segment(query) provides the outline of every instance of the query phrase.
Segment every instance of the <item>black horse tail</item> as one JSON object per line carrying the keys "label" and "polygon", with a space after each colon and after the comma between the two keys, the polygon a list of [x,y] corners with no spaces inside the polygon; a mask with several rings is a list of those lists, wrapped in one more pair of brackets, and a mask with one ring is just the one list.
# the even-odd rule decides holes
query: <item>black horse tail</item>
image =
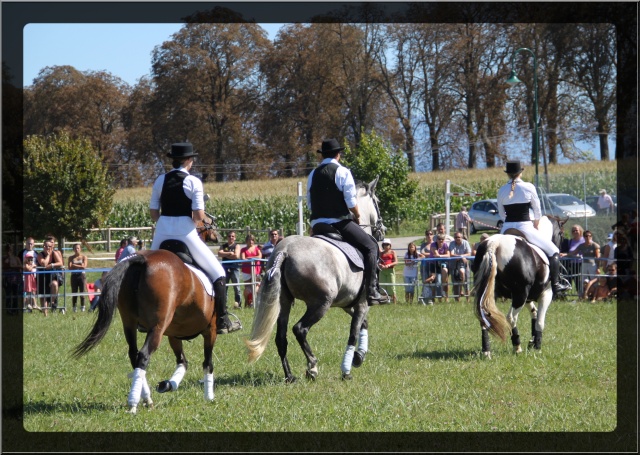
{"label": "black horse tail", "polygon": [[506,341],[507,335],[510,331],[510,326],[507,321],[505,315],[497,308],[495,300],[495,289],[497,270],[497,264],[496,251],[499,246],[499,239],[495,239],[494,236],[485,243],[480,246],[477,253],[475,261],[479,261],[478,269],[474,274],[475,313],[483,328],[488,329],[490,333],[501,339],[502,341]]}
{"label": "black horse tail", "polygon": [[[87,337],[73,350],[72,357],[78,358],[84,355],[100,343],[106,334],[113,320],[117,306],[120,289],[124,279],[129,271],[139,275],[146,262],[145,256],[140,255],[136,255],[118,263],[109,271],[104,280],[101,295],[98,304],[98,315],[95,323]],[[136,278],[129,275],[129,278],[137,279]]]}
{"label": "black horse tail", "polygon": [[258,360],[263,353],[267,345],[280,312],[280,296],[282,285],[282,274],[281,269],[287,256],[286,252],[281,251],[276,253],[275,259],[271,262],[271,266],[266,272],[265,278],[261,284],[255,303],[253,327],[250,339],[245,339],[245,343],[248,349],[249,359],[250,363]]}

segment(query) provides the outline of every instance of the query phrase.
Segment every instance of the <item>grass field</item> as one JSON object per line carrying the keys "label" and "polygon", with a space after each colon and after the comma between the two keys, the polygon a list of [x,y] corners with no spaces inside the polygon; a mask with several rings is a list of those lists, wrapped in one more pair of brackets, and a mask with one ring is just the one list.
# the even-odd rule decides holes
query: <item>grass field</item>
{"label": "grass field", "polygon": [[[24,428],[30,432],[162,432],[289,432],[293,431],[340,432],[608,432],[616,429],[616,304],[554,303],[548,314],[542,351],[527,350],[519,356],[512,355],[510,345],[493,340],[493,360],[484,360],[480,354],[480,331],[470,303],[437,304],[431,307],[402,305],[375,307],[370,311],[370,351],[362,367],[353,370],[354,380],[345,382],[340,379],[340,364],[347,337],[348,316],[340,310],[333,310],[310,331],[309,340],[319,360],[320,374],[316,382],[304,380],[305,357],[289,331],[289,357],[294,373],[301,378],[297,383],[286,385],[273,337],[263,357],[256,364],[247,364],[243,341],[251,327],[252,310],[239,311],[245,330],[219,337],[214,352],[216,401],[205,404],[201,385],[202,339],[186,343],[186,353],[191,365],[179,390],[170,394],[152,393],[156,406],[153,410],[141,408],[136,417],[124,413],[130,382],[126,376],[131,370],[118,315],[102,344],[80,360],[71,359],[68,352],[85,337],[95,317],[89,313],[55,314],[45,318],[35,312],[24,316]],[[166,338],[147,369],[150,386],[170,377],[176,366]],[[531,326],[526,311],[520,317],[521,332],[526,340]],[[304,304],[295,305],[291,320],[296,322],[304,309]]]}

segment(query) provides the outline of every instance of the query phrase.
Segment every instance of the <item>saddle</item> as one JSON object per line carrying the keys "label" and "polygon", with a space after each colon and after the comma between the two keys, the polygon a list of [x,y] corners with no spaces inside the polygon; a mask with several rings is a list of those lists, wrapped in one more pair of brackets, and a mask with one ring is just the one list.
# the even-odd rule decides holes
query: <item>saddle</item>
{"label": "saddle", "polygon": [[177,255],[183,262],[188,267],[199,277],[205,287],[206,292],[210,295],[213,295],[213,284],[209,276],[199,264],[195,260],[192,256],[187,245],[180,240],[174,239],[164,240],[160,245],[159,249],[167,250]]}
{"label": "saddle", "polygon": [[549,263],[549,259],[547,255],[537,246],[528,241],[523,232],[515,228],[507,228],[503,234],[504,235],[512,235],[520,238],[526,242],[540,257],[548,266]]}
{"label": "saddle", "polygon": [[350,263],[355,267],[361,270],[364,270],[364,257],[362,253],[349,243],[345,242],[340,233],[336,228],[326,223],[316,223],[312,229],[312,237],[320,239],[332,244],[345,254]]}

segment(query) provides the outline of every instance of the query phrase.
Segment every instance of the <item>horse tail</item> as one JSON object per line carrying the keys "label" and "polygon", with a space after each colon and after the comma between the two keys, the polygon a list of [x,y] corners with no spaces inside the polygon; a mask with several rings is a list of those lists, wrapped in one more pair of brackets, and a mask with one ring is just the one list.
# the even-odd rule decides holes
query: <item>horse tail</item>
{"label": "horse tail", "polygon": [[124,279],[127,273],[130,269],[139,274],[146,262],[145,256],[137,254],[116,264],[109,272],[106,276],[103,283],[103,287],[98,304],[98,315],[93,327],[84,340],[73,350],[72,355],[76,359],[84,355],[100,343],[106,334],[113,320],[116,311],[118,300],[118,296]]}
{"label": "horse tail", "polygon": [[499,246],[499,240],[489,239],[486,245],[486,250],[481,260],[478,270],[474,276],[476,281],[473,291],[475,295],[475,306],[474,308],[476,316],[484,328],[488,329],[490,333],[505,341],[510,327],[504,314],[497,308],[495,300],[495,289],[497,270],[497,264],[496,251]]}
{"label": "horse tail", "polygon": [[249,359],[250,363],[257,361],[263,353],[267,345],[280,312],[280,296],[282,284],[282,273],[281,268],[288,254],[282,251],[277,253],[271,267],[266,273],[257,295],[254,312],[253,329],[249,340],[245,339],[245,343],[248,349]]}

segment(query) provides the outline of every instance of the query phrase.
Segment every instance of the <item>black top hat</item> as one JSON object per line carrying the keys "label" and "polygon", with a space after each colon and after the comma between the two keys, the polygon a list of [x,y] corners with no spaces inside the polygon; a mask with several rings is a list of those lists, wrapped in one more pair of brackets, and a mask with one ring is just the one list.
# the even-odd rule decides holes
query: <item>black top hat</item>
{"label": "black top hat", "polygon": [[506,164],[506,168],[504,172],[508,174],[516,174],[521,173],[524,169],[522,166],[520,161],[507,161]]}
{"label": "black top hat", "polygon": [[317,150],[317,153],[326,153],[339,152],[345,149],[345,147],[341,147],[339,143],[336,139],[331,138],[326,140],[322,142],[322,145],[321,150]]}
{"label": "black top hat", "polygon": [[193,151],[193,144],[186,142],[184,143],[175,143],[171,145],[171,152],[166,155],[171,158],[186,158],[199,155]]}

